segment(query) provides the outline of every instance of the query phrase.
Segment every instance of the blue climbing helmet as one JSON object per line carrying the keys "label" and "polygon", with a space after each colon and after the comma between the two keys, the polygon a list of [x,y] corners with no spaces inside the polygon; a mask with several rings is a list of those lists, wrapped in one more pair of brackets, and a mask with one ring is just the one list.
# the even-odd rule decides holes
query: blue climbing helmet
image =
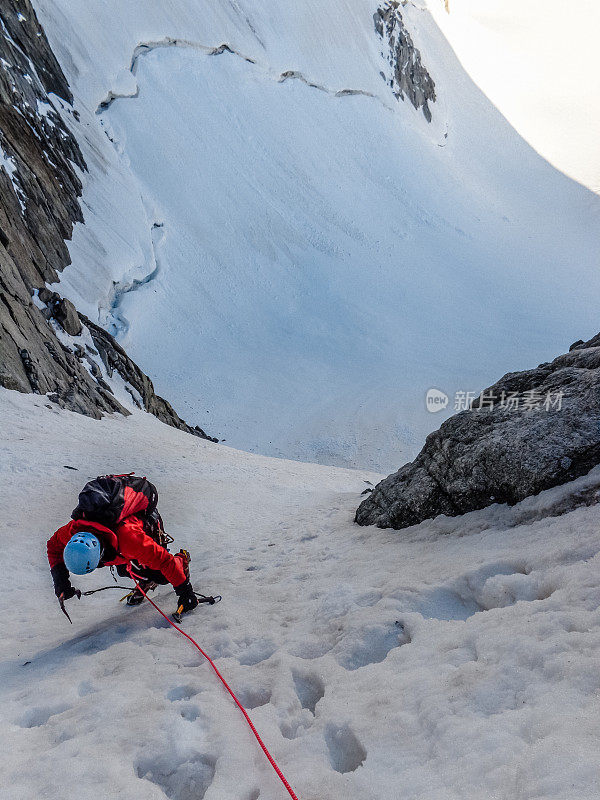
{"label": "blue climbing helmet", "polygon": [[90,532],[83,531],[74,534],[63,550],[63,560],[69,572],[81,575],[92,572],[99,564],[102,553],[102,549],[100,541],[96,535]]}

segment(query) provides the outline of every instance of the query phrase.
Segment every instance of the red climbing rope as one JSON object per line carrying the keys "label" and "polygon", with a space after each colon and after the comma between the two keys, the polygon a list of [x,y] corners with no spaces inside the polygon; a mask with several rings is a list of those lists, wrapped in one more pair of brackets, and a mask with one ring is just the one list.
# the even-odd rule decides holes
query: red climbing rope
{"label": "red climbing rope", "polygon": [[246,711],[212,660],[208,655],[192,637],[184,631],[167,616],[153,601],[146,593],[134,576],[131,570],[130,566],[127,566],[130,576],[140,591],[149,602],[163,617],[176,630],[189,640],[209,663],[227,691],[230,695],[244,716],[255,737],[270,763],[285,787],[290,796],[294,800],[298,800],[297,796],[292,789],[290,785],[273,758],[265,745]]}

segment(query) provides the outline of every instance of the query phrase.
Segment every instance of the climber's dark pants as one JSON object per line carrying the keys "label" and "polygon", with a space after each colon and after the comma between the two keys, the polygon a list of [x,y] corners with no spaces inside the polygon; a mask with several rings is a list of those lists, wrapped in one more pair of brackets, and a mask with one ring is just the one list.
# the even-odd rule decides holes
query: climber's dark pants
{"label": "climber's dark pants", "polygon": [[[132,570],[135,575],[140,577],[143,581],[150,581],[162,585],[168,584],[169,582],[161,572],[157,570],[153,570],[149,568],[138,565],[137,562],[131,562]],[[117,573],[120,577],[130,577],[127,569],[127,565],[123,564],[116,567]]]}

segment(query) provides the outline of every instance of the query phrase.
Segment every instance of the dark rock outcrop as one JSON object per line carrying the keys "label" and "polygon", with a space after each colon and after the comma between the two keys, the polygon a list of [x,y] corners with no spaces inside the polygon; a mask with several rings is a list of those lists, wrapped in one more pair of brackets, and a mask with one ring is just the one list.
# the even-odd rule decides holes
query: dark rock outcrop
{"label": "dark rock outcrop", "polygon": [[71,107],[73,99],[64,75],[50,47],[29,0],[4,0],[0,13],[0,263],[0,385],[10,389],[43,394],[68,409],[98,418],[106,412],[130,413],[117,401],[100,365],[83,345],[74,341],[88,330],[94,340],[102,343],[102,350],[111,366],[108,373],[117,370],[140,405],[166,423],[200,436],[207,436],[199,428],[193,429],[180,419],[167,402],[155,395],[151,382],[108,334],[80,317],[72,303],[47,289],[46,284],[57,282],[58,274],[71,262],[65,240],[71,237],[74,223],[84,221],[79,203],[82,187],[76,170],[86,171],[86,165],[76,140],[64,121],[70,116],[75,127],[79,116]]}
{"label": "dark rock outcrop", "polygon": [[431,122],[432,116],[429,103],[436,100],[434,81],[422,62],[420,52],[414,45],[411,37],[405,25],[399,8],[400,4],[394,0],[379,7],[374,15],[375,30],[388,46],[387,58],[393,73],[390,78],[382,73],[384,80],[388,81],[397,99],[403,99],[406,95],[416,110],[421,108],[427,121]]}
{"label": "dark rock outcrop", "polygon": [[362,525],[376,524],[380,527],[404,528],[440,514],[453,516],[498,503],[514,504],[525,498],[583,475],[600,462],[600,338],[599,334],[587,342],[577,342],[568,353],[529,371],[510,373],[482,393],[469,409],[450,418],[436,431],[428,436],[424,447],[416,459],[382,481],[358,508],[355,521]]}
{"label": "dark rock outcrop", "polygon": [[128,389],[137,405],[141,405],[145,410],[171,426],[211,441],[218,442],[217,438],[210,437],[198,426],[192,427],[179,417],[169,403],[155,393],[152,382],[132,360],[110,334],[83,315],[79,313],[79,319],[89,331],[108,375],[112,376],[113,372],[117,372],[124,380]]}
{"label": "dark rock outcrop", "polygon": [[51,308],[51,314],[53,318],[57,320],[65,332],[72,336],[79,336],[82,331],[82,325],[77,312],[73,304],[68,299],[60,298],[57,294]]}

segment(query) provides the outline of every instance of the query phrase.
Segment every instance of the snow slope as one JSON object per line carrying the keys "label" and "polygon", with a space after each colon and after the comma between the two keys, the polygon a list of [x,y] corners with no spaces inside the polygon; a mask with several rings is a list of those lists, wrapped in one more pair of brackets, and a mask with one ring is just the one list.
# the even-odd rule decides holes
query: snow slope
{"label": "snow slope", "polygon": [[431,126],[409,103],[397,103],[379,73],[389,69],[371,19],[376,4],[363,0],[312,0],[305,4],[147,2],[142,15],[134,4],[39,0],[37,5],[55,51],[72,84],[89,139],[81,144],[91,167],[84,194],[86,224],[77,229],[71,248],[74,264],[63,273],[59,288],[86,313],[115,331],[132,356],[185,417],[247,451],[388,471],[411,458],[441,418],[427,413],[423,397],[428,389],[478,391],[508,370],[529,367],[550,358],[575,339],[595,334],[600,296],[598,198],[554,169],[518,136],[465,73],[424,4],[408,5],[401,10],[437,86]]}
{"label": "snow slope", "polygon": [[593,0],[529,0],[525,4],[519,0],[447,0],[449,14],[444,10],[445,0],[429,0],[428,6],[467,72],[521,135],[549,162],[569,176],[596,192],[600,192],[600,147],[597,140],[600,127],[600,52],[597,41],[600,24],[600,6]]}
{"label": "snow slope", "polygon": [[[341,800],[354,795],[369,800],[488,800],[597,798],[600,677],[600,539],[597,506],[573,509],[573,494],[598,500],[600,472],[510,508],[498,506],[460,518],[435,520],[401,533],[356,527],[350,522],[365,480],[375,475],[255,456],[186,436],[139,412],[127,420],[117,416],[97,422],[44,404],[43,398],[0,390],[0,477],[3,488],[3,649],[0,686],[3,726],[2,799],[88,800],[105,797],[187,800],[281,800],[286,794],[231,700],[199,655],[146,605],[131,610],[118,604],[119,590],[69,602],[73,626],[61,615],[52,591],[44,544],[49,533],[66,520],[84,481],[98,473],[134,469],[157,482],[168,530],[193,553],[192,572],[198,590],[223,593],[223,603],[188,616],[183,625],[210,653],[238,693],[301,800]],[[110,584],[110,573],[79,579],[81,589]],[[173,608],[174,595],[164,587],[155,594],[166,611]]]}

